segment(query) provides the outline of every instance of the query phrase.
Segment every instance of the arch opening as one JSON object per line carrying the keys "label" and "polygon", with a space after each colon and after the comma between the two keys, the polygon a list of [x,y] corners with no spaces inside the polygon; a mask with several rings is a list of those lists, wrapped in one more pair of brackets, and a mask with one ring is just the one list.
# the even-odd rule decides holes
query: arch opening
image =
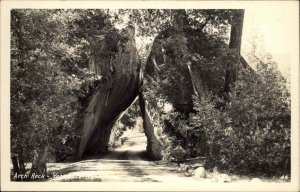
{"label": "arch opening", "polygon": [[[86,143],[86,147],[82,152],[80,158],[103,158],[108,159],[129,160],[127,159],[136,160],[157,160],[161,159],[161,155],[162,145],[155,133],[155,127],[154,123],[157,112],[154,107],[151,107],[144,99],[141,93],[130,103],[126,109],[118,113],[109,113],[113,116],[110,116],[111,121],[106,123],[106,126],[96,126],[95,130],[89,136],[83,131],[82,138],[79,149],[82,149],[82,145]],[[101,121],[105,120],[105,116],[99,116],[102,118],[91,120],[95,113],[87,113],[84,121],[93,122],[96,120]],[[97,105],[97,102],[93,102],[93,98],[89,104],[92,105]],[[93,95],[97,97],[97,92]],[[86,126],[90,126],[86,128],[90,128],[91,124]],[[99,125],[99,122],[94,125]],[[107,112],[102,114],[108,114]],[[96,106],[92,108],[97,108]]]}
{"label": "arch opening", "polygon": [[122,114],[118,120],[114,124],[112,128],[108,145],[108,152],[100,156],[101,158],[105,159],[128,160],[152,160],[151,155],[147,151],[147,141],[148,139],[145,133],[145,128],[143,125],[143,120],[140,107],[138,96],[134,101]]}
{"label": "arch opening", "polygon": [[[122,30],[106,34],[104,39],[96,39],[92,47],[92,56],[90,62],[89,69],[96,75],[100,77],[99,84],[95,90],[93,90],[93,94],[88,98],[88,105],[84,111],[82,123],[79,129],[81,137],[77,150],[76,159],[81,159],[86,156],[95,156],[107,153],[109,150],[109,142],[112,129],[115,124],[134,103],[138,102],[137,106],[140,110],[140,114],[143,120],[143,127],[147,140],[147,145],[146,149],[147,153],[155,159],[161,159],[162,141],[159,140],[155,130],[159,129],[159,119],[154,118],[158,111],[148,103],[141,92],[142,76],[142,71],[141,62],[136,47],[134,35],[135,30],[132,26],[128,26]],[[114,41],[110,41],[110,37],[116,37]]]}

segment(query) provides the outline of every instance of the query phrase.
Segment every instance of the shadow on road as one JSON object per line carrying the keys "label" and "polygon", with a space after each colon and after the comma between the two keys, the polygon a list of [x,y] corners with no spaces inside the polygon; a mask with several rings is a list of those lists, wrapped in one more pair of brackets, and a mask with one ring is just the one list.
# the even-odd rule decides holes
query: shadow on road
{"label": "shadow on road", "polygon": [[49,175],[63,175],[53,180],[54,181],[68,181],[66,182],[75,181],[88,181],[97,182],[101,181],[108,182],[114,181],[113,182],[131,181],[136,182],[158,182],[160,181],[150,176],[150,171],[156,169],[145,161],[124,160],[110,159],[92,159],[86,160],[70,164],[65,164],[67,165],[58,169],[54,169],[50,166]]}
{"label": "shadow on road", "polygon": [[139,160],[150,161],[154,161],[154,159],[148,154],[146,150],[136,151],[132,151],[126,150],[128,151],[122,151],[114,150],[107,152],[107,153],[96,156],[92,156],[85,158],[88,159],[100,159],[117,160]]}
{"label": "shadow on road", "polygon": [[129,133],[131,134],[127,134],[126,139],[121,147],[114,149],[104,154],[99,155],[95,156],[86,157],[85,159],[101,159],[120,160],[139,160],[152,161],[151,155],[148,154],[146,150],[147,143],[147,139],[144,133],[134,132]]}
{"label": "shadow on road", "polygon": [[161,182],[161,176],[168,173],[166,171],[162,171],[161,168],[156,166],[152,158],[148,154],[146,150],[147,140],[144,133],[136,133],[138,134],[133,134],[125,141],[122,146],[118,148],[101,155],[85,157],[82,161],[62,165],[60,168],[56,167],[49,168],[52,172],[63,176],[52,180],[55,181],[85,181],[120,182],[124,181],[129,182]]}

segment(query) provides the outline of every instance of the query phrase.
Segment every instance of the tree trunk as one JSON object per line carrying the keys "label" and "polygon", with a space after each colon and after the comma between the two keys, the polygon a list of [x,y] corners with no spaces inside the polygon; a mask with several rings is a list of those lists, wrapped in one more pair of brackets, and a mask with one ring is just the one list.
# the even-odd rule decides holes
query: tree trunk
{"label": "tree trunk", "polygon": [[43,153],[37,150],[34,150],[33,154],[33,158],[32,167],[30,173],[30,178],[33,180],[37,180],[46,179],[47,175],[47,166],[46,166],[48,154],[49,154],[49,148],[47,147],[46,146],[43,152]]}
{"label": "tree trunk", "polygon": [[25,166],[24,159],[22,154],[19,154],[19,166],[20,172],[21,174],[25,174],[26,172]]}
{"label": "tree trunk", "polygon": [[233,15],[233,17],[231,25],[231,32],[230,39],[229,48],[233,49],[237,49],[240,56],[241,43],[242,41],[243,19],[244,21],[244,10],[234,10]]}
{"label": "tree trunk", "polygon": [[[24,161],[23,156],[22,154],[13,154],[12,157],[13,171],[13,175],[24,175],[26,172],[25,165]],[[16,180],[17,181],[19,181],[24,180],[20,177],[17,177]]]}
{"label": "tree trunk", "polygon": [[[233,13],[233,17],[231,25],[231,30],[229,48],[231,49],[235,49],[237,50],[239,57],[240,55],[242,38],[243,23],[244,17],[244,10],[234,10]],[[224,91],[226,95],[229,91],[230,93],[230,86],[236,81],[236,77],[239,66],[234,66],[236,65],[232,66],[228,66],[228,70],[227,68],[226,70],[225,82]]]}
{"label": "tree trunk", "polygon": [[17,155],[12,155],[12,159],[13,169],[13,174],[17,174],[15,173],[20,174],[20,170],[18,162],[18,158]]}
{"label": "tree trunk", "polygon": [[171,10],[172,20],[172,22],[173,26],[178,28],[179,29],[184,29],[188,27],[189,27],[188,22],[188,16],[185,10],[183,9],[180,9],[176,10]]}

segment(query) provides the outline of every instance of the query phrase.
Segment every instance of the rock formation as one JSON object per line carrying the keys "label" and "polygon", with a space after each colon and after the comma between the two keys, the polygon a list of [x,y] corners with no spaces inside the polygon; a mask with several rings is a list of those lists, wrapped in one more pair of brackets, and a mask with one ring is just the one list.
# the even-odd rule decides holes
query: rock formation
{"label": "rock formation", "polygon": [[85,111],[82,124],[80,130],[82,134],[80,143],[77,154],[77,159],[81,158],[85,155],[95,155],[103,153],[108,150],[108,144],[112,127],[134,101],[136,97],[139,97],[140,108],[142,114],[144,131],[147,138],[147,152],[155,159],[161,159],[161,153],[164,144],[167,139],[162,133],[163,124],[160,120],[158,109],[154,105],[150,105],[145,99],[142,92],[140,90],[140,86],[142,82],[141,77],[141,65],[135,44],[134,33],[134,28],[129,26],[120,33],[115,32],[96,37],[92,49],[92,54],[90,61],[89,70],[100,78],[100,83],[89,99],[89,103]]}
{"label": "rock formation", "polygon": [[140,105],[143,121],[143,125],[145,133],[147,137],[147,152],[155,159],[159,159],[163,158],[161,153],[164,148],[164,147],[168,145],[168,138],[167,136],[163,134],[164,126],[164,125],[161,119],[161,114],[157,107],[155,103],[150,103],[153,101],[147,101],[142,94],[143,93],[140,93],[139,98]]}
{"label": "rock formation", "polygon": [[[200,98],[206,95],[210,92],[217,94],[223,90],[225,85],[226,73],[228,67],[225,61],[226,59],[231,61],[232,63],[237,62],[237,50],[232,50],[224,43],[220,41],[217,41],[201,32],[198,32],[190,28],[188,29],[182,30],[171,27],[162,32],[155,38],[151,52],[145,68],[145,77],[161,76],[161,74],[174,67],[180,76],[177,82],[180,85],[172,85],[179,87],[181,93],[177,95],[177,98],[171,103],[180,111],[184,111],[186,110],[190,112],[192,109],[192,94],[197,94]],[[224,55],[220,55],[221,52]]]}
{"label": "rock formation", "polygon": [[[169,141],[165,133],[165,124],[162,120],[157,98],[150,98],[145,96],[145,89],[151,90],[151,84],[167,82],[164,92],[168,102],[172,104],[176,111],[188,116],[189,113],[193,111],[193,105],[192,96],[197,95],[199,100],[211,92],[214,94],[221,94],[225,92],[232,80],[228,81],[227,76],[232,74],[232,66],[236,67],[240,57],[239,51],[234,48],[230,49],[226,44],[202,33],[186,27],[182,28],[175,27],[171,27],[159,33],[155,39],[149,56],[146,64],[144,74],[142,74],[141,65],[135,44],[133,27],[129,26],[119,32],[113,32],[96,37],[92,49],[89,68],[96,76],[100,78],[100,83],[95,91],[89,100],[89,104],[85,111],[81,128],[82,132],[81,140],[77,155],[77,159],[85,155],[96,155],[100,153],[106,152],[112,127],[138,95],[143,121],[143,126],[148,140],[147,151],[156,159],[160,159],[162,151]],[[143,75],[144,79],[140,79]],[[142,83],[144,84],[141,90]]]}
{"label": "rock formation", "polygon": [[93,46],[92,47],[92,56],[91,56],[89,69],[101,78],[100,83],[90,99],[88,107],[86,109],[81,127],[82,133],[80,144],[77,154],[77,158],[80,158],[84,155],[96,155],[107,151],[107,146],[112,126],[122,114],[132,103],[138,94],[140,87],[140,60],[136,49],[134,36],[135,30],[132,26],[128,26],[120,32],[112,32],[96,38]]}
{"label": "rock formation", "polygon": [[[193,95],[197,96],[199,100],[204,97],[209,96],[210,93],[224,97],[224,92],[228,91],[227,88],[232,82],[227,79],[228,71],[233,73],[232,66],[236,67],[239,62],[239,55],[237,49],[232,49],[222,41],[206,34],[195,30],[191,28],[182,28],[171,27],[158,34],[153,43],[152,48],[145,67],[144,78],[144,89],[152,91],[148,84],[159,85],[161,90],[157,91],[161,94],[164,94],[164,98],[174,107],[176,112],[183,114],[183,118],[188,119],[189,113],[193,112]],[[200,145],[202,156],[207,153],[207,149],[204,134]],[[160,102],[156,95],[152,95],[152,98],[147,98],[149,103],[150,99],[153,107]],[[150,122],[145,126],[151,126]],[[160,127],[164,128],[164,123]],[[174,129],[174,127],[170,127],[169,129]]]}

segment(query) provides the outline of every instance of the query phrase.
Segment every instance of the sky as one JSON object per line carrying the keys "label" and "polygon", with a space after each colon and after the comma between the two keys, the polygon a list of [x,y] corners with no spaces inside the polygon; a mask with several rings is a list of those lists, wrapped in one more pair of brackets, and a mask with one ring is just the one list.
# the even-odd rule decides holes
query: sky
{"label": "sky", "polygon": [[253,36],[253,34],[257,34],[260,40],[259,48],[263,49],[272,55],[274,59],[278,64],[279,69],[283,74],[285,76],[289,76],[290,72],[290,66],[299,65],[299,61],[297,55],[295,55],[295,49],[297,52],[297,44],[299,44],[299,38],[298,40],[299,33],[297,27],[298,27],[295,23],[297,15],[290,11],[287,7],[277,6],[265,6],[259,7],[245,9],[244,24],[243,28],[242,45],[242,53],[250,46],[249,42]]}

